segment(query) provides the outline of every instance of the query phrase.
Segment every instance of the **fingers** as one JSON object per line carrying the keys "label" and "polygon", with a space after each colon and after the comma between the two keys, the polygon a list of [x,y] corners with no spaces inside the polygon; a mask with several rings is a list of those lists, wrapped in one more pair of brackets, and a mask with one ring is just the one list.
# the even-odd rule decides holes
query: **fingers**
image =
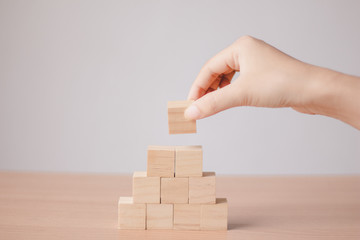
{"label": "fingers", "polygon": [[[205,95],[211,85],[214,90],[214,85],[219,85],[223,76],[226,76],[234,72],[240,70],[235,68],[238,64],[236,63],[237,59],[234,57],[234,53],[235,49],[233,45],[231,45],[216,55],[212,58],[203,66],[193,84],[188,95],[188,99],[192,100],[196,100]],[[220,80],[217,84],[219,77],[220,75]]]}
{"label": "fingers", "polygon": [[214,81],[210,86],[206,92],[206,93],[211,92],[219,88],[219,87],[221,88],[229,84],[230,84],[231,81],[235,73],[235,71],[233,71],[227,74],[220,74]]}
{"label": "fingers", "polygon": [[210,86],[210,89],[216,90],[219,86],[221,79],[222,81],[223,76],[222,74],[218,76],[213,82]]}
{"label": "fingers", "polygon": [[232,79],[235,74],[235,71],[234,71],[230,73],[223,76],[223,77],[219,84],[219,87],[222,88],[230,84],[230,83]]}
{"label": "fingers", "polygon": [[189,119],[193,119],[195,120],[207,117],[215,114],[226,109],[236,106],[236,97],[233,86],[229,85],[217,90],[209,93],[195,101],[185,112],[185,118]]}

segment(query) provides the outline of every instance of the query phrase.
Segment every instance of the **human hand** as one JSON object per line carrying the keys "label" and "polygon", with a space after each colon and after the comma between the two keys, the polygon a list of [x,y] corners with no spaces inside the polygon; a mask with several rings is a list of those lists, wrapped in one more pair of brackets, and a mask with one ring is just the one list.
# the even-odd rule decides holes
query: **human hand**
{"label": "human hand", "polygon": [[[310,113],[314,113],[311,106],[312,102],[311,94],[313,89],[317,87],[317,82],[310,78],[314,66],[304,63],[289,56],[260,40],[247,36],[240,38],[235,42],[212,58],[203,66],[192,86],[187,99],[196,100],[185,112],[185,117],[192,119],[199,119],[210,116],[216,113],[235,106],[280,107],[292,107],[301,112]],[[231,82],[235,72],[240,72],[239,76],[235,81]]]}

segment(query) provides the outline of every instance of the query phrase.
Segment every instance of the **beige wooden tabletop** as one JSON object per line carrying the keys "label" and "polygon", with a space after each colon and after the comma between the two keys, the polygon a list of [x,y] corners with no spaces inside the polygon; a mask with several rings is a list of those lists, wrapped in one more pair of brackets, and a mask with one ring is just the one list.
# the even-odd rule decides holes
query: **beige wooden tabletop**
{"label": "beige wooden tabletop", "polygon": [[228,197],[229,207],[229,230],[215,232],[160,230],[120,230],[116,229],[117,221],[117,201],[119,196],[130,196],[132,184],[131,176],[70,174],[40,173],[22,173],[0,172],[0,239],[153,239],[306,239],[360,239],[360,176],[278,176],[256,177],[249,176],[217,177],[217,197]]}

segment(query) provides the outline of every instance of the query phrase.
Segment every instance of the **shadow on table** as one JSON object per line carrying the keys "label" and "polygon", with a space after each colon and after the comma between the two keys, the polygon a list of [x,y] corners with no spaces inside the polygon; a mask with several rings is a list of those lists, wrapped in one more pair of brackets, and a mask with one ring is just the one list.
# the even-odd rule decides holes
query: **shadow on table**
{"label": "shadow on table", "polygon": [[156,240],[161,239],[181,240],[194,239],[218,240],[227,239],[228,233],[227,231],[191,231],[171,230],[119,230],[119,239],[144,239],[148,240],[148,239],[152,240],[152,239]]}
{"label": "shadow on table", "polygon": [[117,239],[139,239],[154,240],[163,239],[170,240],[168,239],[175,240],[200,239],[213,240],[222,240],[229,239],[232,232],[238,230],[245,229],[253,225],[249,223],[240,222],[237,220],[229,222],[227,231],[196,231],[174,230],[118,230],[118,234],[119,238]]}

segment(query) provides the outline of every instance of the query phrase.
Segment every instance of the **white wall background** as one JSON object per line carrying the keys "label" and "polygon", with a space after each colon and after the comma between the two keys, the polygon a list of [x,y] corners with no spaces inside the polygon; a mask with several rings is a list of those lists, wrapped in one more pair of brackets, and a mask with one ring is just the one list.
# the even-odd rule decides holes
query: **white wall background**
{"label": "white wall background", "polygon": [[77,0],[37,1],[0,0],[0,170],[103,172],[128,173],[146,168],[146,145],[170,145],[201,144],[204,148],[204,169],[216,171],[220,174],[360,174],[360,132],[341,122],[326,117],[302,115],[290,109],[235,108],[198,122],[198,134],[169,136],[167,128],[167,101],[185,99],[191,84],[205,61],[242,35],[252,35],[268,42],[291,55],[304,61],[360,76],[360,1],[286,1],[100,1]]}

